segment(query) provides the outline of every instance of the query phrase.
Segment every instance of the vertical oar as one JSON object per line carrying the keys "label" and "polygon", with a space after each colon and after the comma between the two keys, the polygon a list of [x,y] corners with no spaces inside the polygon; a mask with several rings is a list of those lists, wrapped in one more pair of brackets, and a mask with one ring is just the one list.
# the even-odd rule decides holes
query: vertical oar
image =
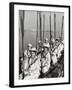
{"label": "vertical oar", "polygon": [[51,11],[50,14],[49,20],[50,22],[49,21],[50,25],[50,60],[51,58],[51,36],[52,38],[51,31]]}
{"label": "vertical oar", "polygon": [[50,13],[50,21],[49,19],[50,23],[50,49],[51,47],[51,36],[52,38],[51,31],[51,11]]}
{"label": "vertical oar", "polygon": [[42,29],[41,31],[42,27],[41,29],[42,22],[41,17],[41,12],[39,12],[40,24],[40,39],[42,42]]}
{"label": "vertical oar", "polygon": [[54,12],[54,39],[56,39],[56,14]]}
{"label": "vertical oar", "polygon": [[[21,28],[22,40],[22,55],[24,61],[24,43],[23,45],[24,41],[24,11],[22,10],[19,11],[20,21]],[[24,72],[22,72],[22,80],[24,77]],[[23,68],[24,70],[24,66],[22,61]]]}
{"label": "vertical oar", "polygon": [[43,41],[44,43],[44,38],[45,26],[45,15],[43,15]]}
{"label": "vertical oar", "polygon": [[22,29],[21,27],[22,34],[22,55],[24,60],[24,11],[20,12],[22,13],[21,24]]}
{"label": "vertical oar", "polygon": [[37,49],[38,37],[38,10],[37,13],[37,25],[36,36],[36,47]]}
{"label": "vertical oar", "polygon": [[21,17],[20,21],[21,19],[21,26],[22,38],[22,54],[24,60],[24,52],[23,54],[24,50],[24,43],[23,45],[24,41],[24,11],[22,11],[24,10],[20,11]]}
{"label": "vertical oar", "polygon": [[61,33],[61,39],[63,35],[63,28],[64,20],[64,16],[62,16],[62,22]]}
{"label": "vertical oar", "polygon": [[[41,28],[42,30],[41,25],[42,24],[41,20],[42,22],[41,17],[41,12],[39,12],[39,23],[40,35],[40,39],[42,42],[42,33]],[[42,77],[42,59],[41,62],[41,69],[40,74],[41,72],[41,79]],[[42,53],[41,56],[42,58]]]}

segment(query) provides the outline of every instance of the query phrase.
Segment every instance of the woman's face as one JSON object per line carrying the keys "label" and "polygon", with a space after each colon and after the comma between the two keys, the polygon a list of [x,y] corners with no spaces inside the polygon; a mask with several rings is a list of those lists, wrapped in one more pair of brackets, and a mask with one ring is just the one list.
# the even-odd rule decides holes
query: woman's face
{"label": "woman's face", "polygon": [[31,52],[32,58],[34,58],[36,54],[34,53],[36,52]]}
{"label": "woman's face", "polygon": [[48,53],[48,49],[46,48],[44,48],[45,53],[47,54]]}
{"label": "woman's face", "polygon": [[45,52],[43,52],[43,56],[45,56]]}
{"label": "woman's face", "polygon": [[39,53],[38,56],[38,58],[42,59],[41,58],[41,53]]}
{"label": "woman's face", "polygon": [[55,45],[58,46],[59,42],[57,41],[56,40]]}

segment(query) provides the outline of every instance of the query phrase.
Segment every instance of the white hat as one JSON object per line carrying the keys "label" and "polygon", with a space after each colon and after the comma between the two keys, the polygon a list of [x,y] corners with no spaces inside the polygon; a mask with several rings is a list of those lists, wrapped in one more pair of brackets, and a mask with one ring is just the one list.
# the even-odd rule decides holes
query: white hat
{"label": "white hat", "polygon": [[30,47],[32,47],[32,44],[29,43],[27,46]]}
{"label": "white hat", "polygon": [[52,42],[55,42],[55,40],[56,39],[52,38]]}
{"label": "white hat", "polygon": [[23,57],[20,57],[20,61],[23,61]]}
{"label": "white hat", "polygon": [[44,47],[49,48],[50,46],[48,42],[48,44],[44,43],[43,46]]}
{"label": "white hat", "polygon": [[34,47],[29,51],[36,52],[37,51],[35,47]]}
{"label": "white hat", "polygon": [[46,38],[45,41],[48,41],[48,38]]}
{"label": "white hat", "polygon": [[41,43],[41,40],[39,40],[38,43]]}
{"label": "white hat", "polygon": [[64,40],[62,42],[64,45]]}

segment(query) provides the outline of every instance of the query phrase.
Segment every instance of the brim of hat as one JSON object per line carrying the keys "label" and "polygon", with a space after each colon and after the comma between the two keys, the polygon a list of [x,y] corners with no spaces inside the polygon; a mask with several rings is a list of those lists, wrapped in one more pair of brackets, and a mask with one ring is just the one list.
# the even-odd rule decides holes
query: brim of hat
{"label": "brim of hat", "polygon": [[29,46],[26,47],[33,47],[31,46],[27,45]]}
{"label": "brim of hat", "polygon": [[42,47],[44,48],[48,48],[50,47],[44,46]]}
{"label": "brim of hat", "polygon": [[38,51],[32,50],[29,51],[33,52],[37,52]]}

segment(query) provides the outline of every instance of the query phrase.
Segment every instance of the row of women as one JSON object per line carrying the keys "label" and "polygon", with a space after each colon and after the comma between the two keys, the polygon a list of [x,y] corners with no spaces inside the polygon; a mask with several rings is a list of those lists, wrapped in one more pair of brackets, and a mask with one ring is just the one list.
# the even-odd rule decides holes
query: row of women
{"label": "row of women", "polygon": [[62,53],[64,50],[64,44],[62,40],[58,39],[54,40],[54,38],[51,39],[51,42],[48,41],[48,38],[46,38],[43,44],[40,40],[38,43],[38,44],[37,48],[33,47],[32,44],[28,44],[27,47],[26,51],[25,49],[24,52],[24,57],[20,57],[19,62],[19,79],[28,79],[26,80],[32,79],[34,79],[43,78],[41,77],[46,78],[44,77],[42,77],[45,75],[50,73],[48,73],[50,70],[51,66],[55,66],[57,63],[59,59],[62,55]]}

